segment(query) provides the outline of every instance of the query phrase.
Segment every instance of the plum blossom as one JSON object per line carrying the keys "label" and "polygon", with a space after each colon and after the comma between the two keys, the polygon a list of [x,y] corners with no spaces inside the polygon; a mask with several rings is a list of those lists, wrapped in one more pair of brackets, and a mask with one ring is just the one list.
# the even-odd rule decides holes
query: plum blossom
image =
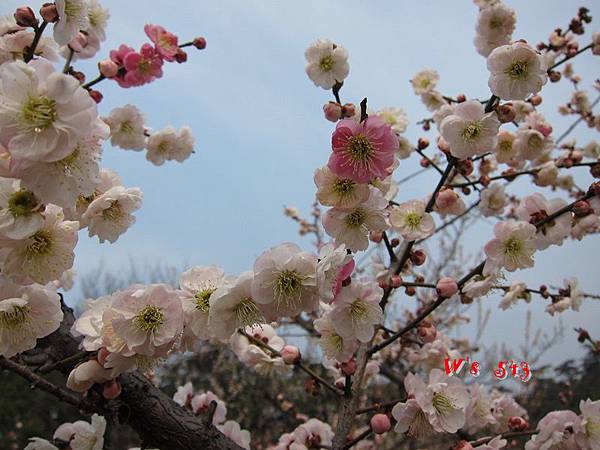
{"label": "plum blossom", "polygon": [[460,215],[465,211],[466,207],[464,202],[454,190],[450,189],[441,189],[436,196],[434,207],[434,211],[438,213],[442,217],[449,215]]}
{"label": "plum blossom", "polygon": [[400,134],[406,131],[409,121],[407,114],[400,108],[386,107],[376,112],[376,115],[389,125],[394,132]]}
{"label": "plum blossom", "polygon": [[140,208],[142,203],[142,192],[137,188],[126,188],[122,186],[116,186],[95,198],[89,205],[81,217],[82,221],[88,228],[89,236],[98,236],[100,243],[107,241],[113,243],[130,227],[135,223],[135,217],[131,214]]}
{"label": "plum blossom", "polygon": [[336,332],[332,322],[331,314],[326,314],[314,321],[315,328],[320,334],[320,338],[319,343],[326,357],[334,359],[340,362],[346,362],[351,358],[358,347],[358,340],[354,337],[345,337]]}
{"label": "plum blossom", "polygon": [[144,28],[145,33],[155,45],[156,50],[162,59],[170,62],[175,61],[175,56],[179,53],[178,37],[172,33],[168,32],[165,28],[159,25],[146,24]]}
{"label": "plum blossom", "polygon": [[99,41],[102,42],[106,39],[106,29],[110,15],[109,10],[101,5],[98,0],[88,0],[88,21],[89,25],[85,30],[88,36],[92,36]]}
{"label": "plum blossom", "polygon": [[474,299],[486,295],[492,288],[496,284],[498,277],[499,273],[491,273],[487,274],[477,275],[469,280],[462,288],[462,293],[468,297]]}
{"label": "plum blossom", "polygon": [[125,105],[124,107],[116,108],[112,110],[109,116],[102,119],[110,126],[111,140],[111,144],[127,150],[143,150],[146,144],[146,140],[144,122],[144,118],[140,110],[136,107],[132,105]]}
{"label": "plum blossom", "polygon": [[362,342],[367,342],[373,337],[375,330],[375,325],[380,325],[383,321],[383,312],[379,304],[383,294],[383,289],[373,282],[365,282],[353,281],[350,285],[342,289],[335,301],[334,306],[330,314],[331,322],[336,333],[345,338],[355,338]]}
{"label": "plum blossom", "polygon": [[318,306],[318,294],[316,270],[317,266],[317,259],[315,255],[302,251],[296,244],[286,243],[274,247],[262,253],[254,263],[254,278],[252,282],[252,297],[256,303],[262,304],[268,318],[292,317],[303,311],[308,312],[314,311]]}
{"label": "plum blossom", "polygon": [[580,401],[579,406],[581,413],[581,424],[589,450],[600,450],[600,400],[592,401],[588,398],[588,399]]}
{"label": "plum blossom", "polygon": [[59,327],[63,317],[59,296],[56,292],[39,285],[19,286],[0,275],[0,355],[10,358],[17,354],[35,347],[37,339],[43,338],[53,332]]}
{"label": "plum blossom", "polygon": [[236,421],[230,420],[221,425],[218,426],[219,431],[238,445],[243,449],[250,450],[250,446],[251,436],[249,431],[241,429],[240,425]]}
{"label": "plum blossom", "polygon": [[516,42],[512,44],[503,45],[493,50],[487,60],[487,66],[490,73],[488,84],[493,94],[504,100],[524,100],[528,95],[538,93],[547,81],[546,66],[544,61],[536,50],[524,42]]}
{"label": "plum blossom", "polygon": [[[9,61],[18,60],[27,47],[31,45],[35,37],[35,33],[27,30],[10,32],[0,36],[0,63]],[[55,62],[59,60],[57,45],[53,38],[42,36],[37,45],[34,52],[35,56],[43,58],[50,61]]]}
{"label": "plum blossom", "polygon": [[390,224],[394,230],[401,234],[404,239],[411,241],[428,237],[435,231],[435,223],[432,216],[426,210],[426,206],[424,202],[419,200],[410,200],[392,208],[389,215]]}
{"label": "plum blossom", "polygon": [[370,231],[385,231],[388,227],[385,215],[385,209],[388,203],[379,190],[373,187],[369,187],[369,198],[363,203],[349,209],[335,208],[329,209],[324,215],[322,220],[323,226],[326,232],[335,239],[337,244],[345,244],[346,247],[354,251],[358,251],[367,249],[369,244],[368,235]]}
{"label": "plum blossom", "polygon": [[139,52],[132,51],[126,54],[124,58],[123,63],[126,72],[124,76],[125,85],[121,87],[127,87],[140,86],[151,82],[158,78],[161,78],[163,74],[162,67],[164,63],[160,53],[156,48],[145,42]]}
{"label": "plum blossom", "polygon": [[56,0],[55,3],[58,14],[58,21],[54,26],[54,38],[59,45],[67,45],[75,36],[79,31],[88,29],[89,25],[89,5],[88,0]]}
{"label": "plum blossom", "polygon": [[326,303],[333,301],[341,289],[343,281],[350,276],[355,266],[352,256],[348,253],[344,244],[340,245],[336,247],[333,243],[328,243],[319,250],[319,260],[317,264],[317,283],[319,291],[320,300]]}
{"label": "plum blossom", "polygon": [[[531,222],[537,222],[561,209],[568,204],[565,200],[558,198],[547,200],[542,193],[535,193],[522,199],[515,212],[518,219]],[[537,250],[543,250],[547,248],[551,245],[561,245],[571,230],[571,214],[562,214],[552,220],[538,227],[536,237],[536,246]]]}
{"label": "plum blossom", "polygon": [[505,130],[501,130],[498,134],[497,138],[497,142],[494,151],[495,156],[498,163],[506,163],[510,164],[517,156],[517,150],[513,144],[515,139],[515,135],[509,131]]}
{"label": "plum blossom", "polygon": [[28,445],[24,447],[24,450],[60,450],[48,441],[40,438],[35,437],[29,439]]}
{"label": "plum blossom", "polygon": [[60,278],[64,272],[72,267],[74,260],[74,249],[78,239],[77,232],[79,228],[79,223],[75,221],[64,221],[64,215],[62,209],[54,205],[47,205],[44,214],[44,225],[32,235],[22,240],[11,242],[10,250],[5,259],[3,271],[6,276],[21,284],[39,283],[44,284]]}
{"label": "plum blossom", "polygon": [[495,238],[490,241],[485,245],[484,249],[487,259],[485,264],[484,273],[489,273],[503,267],[508,271],[512,272],[518,269],[530,267],[534,266],[533,254],[536,249],[535,243],[536,227],[527,222],[523,221],[508,220],[497,223],[494,228],[494,232]]}
{"label": "plum blossom", "polygon": [[550,138],[545,136],[539,131],[532,129],[518,129],[513,145],[514,149],[518,153],[518,158],[531,161],[546,155],[553,147],[553,140]]}
{"label": "plum blossom", "polygon": [[184,316],[186,331],[190,330],[194,337],[205,340],[211,338],[211,331],[209,325],[210,299],[213,293],[227,281],[223,269],[215,266],[194,266],[180,275],[179,279],[180,295]]}
{"label": "plum blossom", "polygon": [[426,69],[419,72],[411,79],[411,83],[414,91],[416,95],[421,95],[429,92],[433,90],[437,84],[439,78],[439,74],[434,70]]}
{"label": "plum blossom", "polygon": [[165,161],[174,160],[182,162],[188,158],[192,154],[194,145],[194,140],[189,127],[185,126],[178,131],[172,126],[168,126],[162,130],[151,134],[148,139],[146,145],[147,152],[146,159],[158,166],[162,165]]}
{"label": "plum blossom", "polygon": [[308,76],[315,85],[325,89],[331,89],[336,83],[341,82],[349,75],[348,53],[344,48],[335,44],[327,39],[320,39],[315,42],[306,50],[305,55],[307,63],[305,69]]}
{"label": "plum blossom", "polygon": [[481,9],[476,26],[476,36],[474,40],[475,46],[479,54],[486,57],[497,47],[510,43],[512,35],[514,31],[516,22],[516,15],[514,10],[500,2],[498,2],[490,6]]}
{"label": "plum blossom", "polygon": [[210,295],[208,313],[208,325],[212,334],[216,337],[224,340],[229,339],[231,335],[235,333],[238,328],[250,327],[265,322],[262,306],[254,301],[252,294],[252,285],[254,277],[253,271],[243,272],[233,283],[223,283]]}
{"label": "plum blossom", "polygon": [[399,159],[405,159],[409,158],[412,153],[414,149],[413,146],[407,138],[403,136],[398,136],[398,147],[396,151],[396,157]]}
{"label": "plum blossom", "polygon": [[191,382],[187,382],[184,386],[178,386],[174,395],[173,396],[174,401],[181,406],[185,407],[190,405],[191,400],[194,395],[194,390],[193,386]]}
{"label": "plum blossom", "polygon": [[[286,364],[280,356],[273,356],[268,353],[260,346],[252,342],[245,336],[240,333],[234,333],[230,339],[230,345],[232,350],[240,360],[242,362],[260,374],[266,376],[276,371],[283,373],[288,373],[290,366]],[[285,344],[282,338],[277,335],[274,329],[269,325],[263,324],[253,326],[244,328],[247,334],[264,343],[278,352],[282,350]]]}
{"label": "plum blossom", "polygon": [[496,436],[486,444],[481,445],[473,448],[475,449],[473,450],[498,450],[503,448],[506,447],[508,441],[500,436]]}
{"label": "plum blossom", "polygon": [[91,418],[91,423],[84,421],[77,421],[73,423],[65,423],[58,427],[55,432],[53,438],[68,443],[71,450],[102,450],[104,443],[104,435],[106,428],[106,421],[104,417],[94,413]]}
{"label": "plum blossom", "polygon": [[489,394],[485,392],[484,387],[479,384],[475,383],[468,387],[470,397],[470,401],[466,409],[466,414],[465,429],[469,434],[473,434],[488,426],[488,425],[497,422],[491,412],[491,399]]}
{"label": "plum blossom", "polygon": [[427,342],[418,350],[410,348],[406,356],[411,366],[428,373],[431,369],[443,367],[445,358],[455,359],[453,358],[460,358],[460,355],[458,351],[451,348],[452,343],[449,337],[441,332],[437,332],[435,340],[432,342]]}
{"label": "plum blossom", "polygon": [[440,92],[433,90],[424,93],[420,95],[421,100],[428,110],[433,113],[439,110],[448,104],[448,103]]}
{"label": "plum blossom", "polygon": [[112,327],[116,336],[123,341],[130,351],[143,355],[158,357],[165,357],[176,343],[183,330],[183,311],[177,292],[167,285],[163,284],[154,284],[148,286],[134,285],[127,289],[114,294]]}
{"label": "plum blossom", "polygon": [[215,426],[224,422],[226,417],[227,409],[225,403],[220,399],[211,391],[206,391],[206,392],[194,395],[191,400],[190,406],[195,414],[205,414],[208,410],[212,401],[216,401],[217,405],[214,413],[212,422]]}
{"label": "plum blossom", "polygon": [[508,430],[508,420],[512,417],[527,417],[527,411],[519,404],[518,404],[510,394],[505,392],[501,392],[495,389],[492,389],[491,396],[491,412],[495,419],[495,422],[491,424],[492,431],[496,433],[500,433]]}
{"label": "plum blossom", "polygon": [[0,178],[0,238],[17,239],[24,239],[31,236],[41,229],[44,223],[43,215],[40,211],[41,204],[37,197],[30,191],[21,187],[21,182],[17,179]]}
{"label": "plum blossom", "polygon": [[358,123],[352,119],[344,119],[338,122],[332,137],[332,153],[328,162],[328,166],[332,172],[341,178],[349,178],[359,183],[367,183],[377,178],[384,179],[390,174],[389,170],[394,162],[394,154],[398,147],[398,140],[390,126],[377,116],[370,116],[361,123]]}
{"label": "plum blossom", "polygon": [[331,446],[334,433],[330,425],[314,418],[311,418],[296,428],[292,433],[293,439],[293,444],[289,447],[295,450],[307,450],[314,447],[315,445],[324,446]]}
{"label": "plum blossom", "polygon": [[55,71],[50,62],[38,58],[28,64],[18,61],[3,65],[0,71],[0,86],[3,94],[0,100],[0,140],[5,146],[13,158],[37,161],[56,161],[66,157],[73,152],[79,140],[88,136],[96,122],[97,116],[96,104],[75,78]]}
{"label": "plum blossom", "polygon": [[397,403],[392,410],[392,415],[396,421],[395,431],[399,433],[406,433],[409,437],[418,439],[427,437],[434,433],[434,429],[430,423],[427,416],[415,398],[410,398],[405,402]]}
{"label": "plum blossom", "polygon": [[581,447],[578,442],[582,440],[582,431],[581,419],[572,411],[564,410],[553,411],[545,415],[538,423],[537,427],[539,433],[532,436],[530,440],[525,443],[525,450],[542,450],[555,448],[559,448],[563,450],[579,450]]}
{"label": "plum blossom", "polygon": [[482,214],[487,217],[502,214],[507,203],[507,197],[506,197],[504,185],[499,183],[493,183],[481,191],[480,196],[481,201],[479,207]]}
{"label": "plum blossom", "polygon": [[452,155],[462,159],[483,154],[494,149],[496,142],[500,123],[495,113],[485,113],[484,107],[479,101],[471,100],[460,104],[455,107],[454,113],[448,116],[441,121],[440,131],[442,136],[449,144]]}
{"label": "plum blossom", "polygon": [[531,294],[527,291],[525,283],[520,282],[516,282],[511,284],[510,288],[506,291],[499,304],[499,307],[503,310],[509,309],[514,305],[521,299],[529,303],[531,302]]}
{"label": "plum blossom", "polygon": [[369,188],[368,184],[357,183],[350,178],[341,178],[334,174],[327,166],[323,166],[315,171],[314,181],[318,189],[316,195],[320,203],[325,206],[332,206],[347,209],[352,208],[367,200],[369,196]]}
{"label": "plum blossom", "polygon": [[552,316],[556,313],[560,313],[565,311],[570,308],[575,311],[579,311],[583,298],[583,296],[578,287],[578,279],[575,277],[564,280],[564,288],[559,291],[564,296],[559,299],[553,299],[552,303],[547,306],[545,310],[547,312]]}

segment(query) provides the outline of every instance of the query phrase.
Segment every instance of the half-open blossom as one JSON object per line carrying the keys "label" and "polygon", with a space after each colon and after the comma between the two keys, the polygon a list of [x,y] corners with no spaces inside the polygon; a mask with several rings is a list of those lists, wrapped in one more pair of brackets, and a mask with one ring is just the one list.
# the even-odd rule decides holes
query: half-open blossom
{"label": "half-open blossom", "polygon": [[327,39],[319,39],[308,47],[305,53],[306,63],[305,70],[308,76],[315,85],[327,89],[331,89],[337,82],[341,82],[349,75],[348,53],[344,48],[335,44]]}
{"label": "half-open blossom", "polygon": [[312,417],[293,431],[294,442],[290,448],[299,450],[312,448],[316,445],[323,446],[330,446],[334,437],[334,433],[330,425]]}
{"label": "half-open blossom", "polygon": [[525,444],[525,450],[543,450],[557,448],[563,450],[579,450],[583,447],[578,443],[582,440],[583,428],[582,430],[581,419],[575,412],[568,410],[560,410],[547,413],[538,423],[537,428],[539,432],[531,437]]}
{"label": "half-open blossom", "polygon": [[500,46],[492,51],[487,60],[487,66],[490,73],[488,84],[493,94],[504,100],[524,100],[528,95],[538,93],[547,81],[546,66],[540,55],[534,48],[523,42],[514,42],[516,43]]}
{"label": "half-open blossom", "polygon": [[253,272],[249,271],[241,274],[234,282],[222,284],[219,288],[214,291],[210,297],[210,305],[208,322],[212,335],[219,339],[226,340],[240,328],[251,327],[265,322],[264,314],[262,305],[254,301],[252,294],[252,285],[254,276]]}
{"label": "half-open blossom", "polygon": [[370,186],[368,200],[350,209],[332,208],[327,211],[323,217],[322,221],[325,231],[336,240],[336,243],[346,245],[346,247],[354,251],[358,251],[367,249],[369,244],[368,236],[370,231],[380,232],[386,230],[388,226],[384,213],[388,203],[379,190]]}
{"label": "half-open blossom", "polygon": [[102,450],[104,445],[104,435],[106,428],[106,421],[104,417],[94,413],[91,418],[91,423],[82,420],[71,423],[64,423],[58,427],[54,434],[53,439],[68,443],[70,448],[74,450]]}
{"label": "half-open blossom", "polygon": [[499,304],[499,307],[504,310],[508,309],[518,302],[520,300],[525,300],[528,304],[531,300],[531,294],[527,292],[526,285],[521,282],[518,282],[511,284],[511,285],[508,291],[506,291]]}
{"label": "half-open blossom", "polygon": [[183,312],[180,300],[177,293],[169,286],[162,284],[154,284],[146,287],[137,285],[114,294],[115,299],[112,305],[115,315],[112,321],[112,326],[116,335],[124,342],[131,351],[148,356],[166,356],[178,339],[183,329]]}
{"label": "half-open blossom", "polygon": [[168,32],[165,28],[159,25],[147,24],[143,28],[146,34],[154,44],[157,51],[163,59],[170,62],[174,61],[179,50],[178,41],[178,37],[172,33]]}
{"label": "half-open blossom", "polygon": [[255,302],[262,304],[268,318],[273,319],[286,316],[292,317],[303,311],[308,312],[314,311],[318,306],[318,292],[316,274],[317,259],[315,255],[302,251],[296,244],[286,243],[274,247],[262,253],[254,263],[254,279],[252,283],[252,297]]}
{"label": "half-open blossom", "polygon": [[533,267],[534,264],[533,255],[536,249],[535,243],[536,227],[527,222],[523,221],[508,220],[497,223],[494,228],[494,232],[495,238],[488,242],[484,248],[487,258],[484,269],[484,273],[488,273],[502,267],[511,272],[522,268]]}
{"label": "half-open blossom", "polygon": [[493,183],[481,191],[480,196],[481,201],[479,207],[482,214],[487,217],[502,214],[507,203],[507,197],[506,197],[504,185],[500,183]]}
{"label": "half-open blossom", "polygon": [[64,272],[72,267],[74,260],[74,249],[78,239],[77,232],[79,228],[79,223],[75,221],[64,221],[64,215],[62,209],[54,205],[47,205],[44,214],[44,223],[42,227],[27,239],[11,242],[10,251],[6,257],[3,270],[6,276],[21,284],[27,284],[36,283],[45,284],[51,281],[59,279]]}
{"label": "half-open blossom", "polygon": [[242,429],[238,423],[232,420],[228,420],[223,424],[218,426],[219,431],[228,438],[242,448],[246,450],[250,450],[251,435],[249,431]]}
{"label": "half-open blossom", "polygon": [[434,70],[425,69],[419,72],[411,79],[411,83],[415,94],[420,95],[433,90],[437,84],[439,77],[438,73]]}
{"label": "half-open blossom", "polygon": [[335,301],[334,306],[330,314],[332,323],[336,333],[346,338],[355,338],[362,342],[367,342],[373,337],[375,330],[375,325],[380,325],[383,321],[383,312],[379,304],[383,295],[383,289],[373,282],[364,283],[357,281],[353,281],[350,285],[342,289]]}
{"label": "half-open blossom", "polygon": [[111,144],[124,149],[133,150],[142,150],[146,144],[146,140],[144,122],[144,117],[139,109],[132,105],[126,105],[122,107],[113,109],[108,117],[102,119],[109,125],[110,129]]}
{"label": "half-open blossom", "polygon": [[359,183],[367,183],[376,178],[385,179],[389,174],[388,170],[394,164],[394,154],[398,147],[398,140],[390,126],[377,116],[370,116],[361,123],[358,123],[352,119],[345,119],[338,122],[332,137],[332,148],[333,152],[329,158],[328,165],[332,172],[342,178],[349,178]]}
{"label": "half-open blossom", "polygon": [[323,166],[315,171],[314,181],[318,189],[316,194],[317,198],[322,205],[342,208],[347,209],[352,208],[367,200],[369,193],[369,186],[365,183],[358,183],[350,178],[340,178],[330,170],[328,166]]}
{"label": "half-open blossom", "polygon": [[209,322],[210,300],[213,293],[227,281],[223,269],[216,266],[195,266],[180,275],[179,281],[180,293],[184,315],[186,331],[189,329],[196,338],[205,340],[210,338],[211,334],[209,326]]}
{"label": "half-open blossom", "polygon": [[142,192],[137,188],[126,188],[122,186],[118,186],[111,189],[94,199],[90,204],[85,212],[82,216],[82,223],[88,227],[89,237],[97,236],[101,243],[107,240],[113,244],[135,221],[135,217],[131,214],[140,208],[142,203]]}
{"label": "half-open blossom", "polygon": [[189,127],[185,126],[178,131],[172,126],[168,126],[161,130],[151,134],[148,139],[146,145],[147,150],[146,159],[158,166],[162,165],[165,161],[174,160],[182,162],[188,158],[192,154],[194,145],[194,140]]}
{"label": "half-open blossom", "polygon": [[124,65],[126,72],[124,77],[125,82],[131,86],[138,86],[149,83],[158,78],[161,78],[163,74],[162,67],[164,62],[158,50],[148,43],[143,44],[139,52],[131,52],[126,55],[124,59]]}
{"label": "half-open blossom", "polygon": [[432,216],[425,211],[426,207],[425,202],[418,200],[410,200],[394,207],[390,211],[389,218],[392,228],[400,234],[405,239],[411,241],[428,237],[435,231],[435,223]]}
{"label": "half-open blossom", "polygon": [[44,220],[40,210],[40,202],[33,192],[23,188],[22,189],[20,180],[4,178],[0,178],[0,237],[11,239],[24,239],[29,237],[43,227]]}
{"label": "half-open blossom", "polygon": [[341,335],[335,330],[331,320],[331,314],[326,314],[313,322],[315,327],[315,328],[320,334],[319,343],[326,357],[334,359],[340,362],[346,362],[351,358],[358,347],[358,340],[353,336],[349,336],[345,337]]}
{"label": "half-open blossom", "polygon": [[320,300],[326,303],[333,301],[341,289],[343,281],[350,276],[355,266],[353,258],[347,251],[345,245],[340,245],[336,247],[333,243],[328,243],[319,250],[319,260],[317,266],[317,283],[319,291]]}
{"label": "half-open blossom", "polygon": [[89,5],[87,0],[56,0],[55,3],[58,14],[58,21],[54,26],[54,38],[59,45],[67,45],[75,36],[81,30],[86,30],[89,25]]}
{"label": "half-open blossom", "polygon": [[63,317],[59,296],[55,292],[40,285],[22,286],[17,285],[0,275],[0,355],[10,358],[17,354],[35,347],[37,339],[43,338],[56,330],[59,326]]}
{"label": "half-open blossom", "polygon": [[[559,198],[548,200],[540,193],[535,193],[522,199],[515,212],[518,219],[530,222],[536,222],[542,220],[549,215],[554,213],[566,206],[568,202]],[[535,241],[537,250],[543,250],[552,245],[561,245],[564,240],[570,233],[572,219],[570,214],[562,214],[538,228]]]}
{"label": "half-open blossom", "polygon": [[[280,356],[274,356],[258,345],[251,341],[245,336],[240,333],[234,333],[230,339],[230,345],[232,350],[240,360],[240,361],[248,366],[262,375],[267,376],[275,372],[288,373],[291,366],[287,365]],[[251,327],[246,327],[244,331],[249,335],[262,342],[277,351],[281,351],[285,344],[284,340],[276,334],[275,330],[269,324],[261,324]]]}
{"label": "half-open blossom", "polygon": [[464,202],[454,190],[450,189],[441,189],[436,196],[434,207],[434,211],[438,213],[442,217],[449,215],[459,215],[465,212],[466,207]]}
{"label": "half-open blossom", "polygon": [[454,113],[444,118],[441,124],[440,129],[441,134],[450,146],[450,150],[453,156],[462,159],[479,155],[493,150],[495,146],[500,123],[495,113],[485,113],[484,106],[478,101],[472,100],[460,104],[455,107]]}
{"label": "half-open blossom", "polygon": [[0,141],[6,144],[8,150],[13,158],[41,161],[54,161],[62,159],[72,153],[79,140],[88,136],[97,118],[96,104],[75,78],[55,71],[50,62],[38,58],[28,64],[18,61],[3,65],[0,71],[0,81],[2,88],[2,100],[0,104]]}

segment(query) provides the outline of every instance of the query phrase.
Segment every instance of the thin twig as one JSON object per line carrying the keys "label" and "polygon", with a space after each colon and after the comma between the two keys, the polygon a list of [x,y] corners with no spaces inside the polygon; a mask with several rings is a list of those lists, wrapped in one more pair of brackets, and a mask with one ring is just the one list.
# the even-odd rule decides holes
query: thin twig
{"label": "thin twig", "polygon": [[27,63],[32,60],[35,54],[35,50],[40,40],[45,29],[49,22],[43,21],[40,26],[35,29],[34,39],[33,39],[32,43],[28,48],[26,53],[24,56],[24,61]]}

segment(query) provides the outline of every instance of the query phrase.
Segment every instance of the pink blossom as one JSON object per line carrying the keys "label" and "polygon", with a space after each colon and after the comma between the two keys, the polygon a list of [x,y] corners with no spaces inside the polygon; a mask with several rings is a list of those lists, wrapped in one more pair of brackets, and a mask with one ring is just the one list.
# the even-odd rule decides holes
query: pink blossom
{"label": "pink blossom", "polygon": [[124,78],[127,85],[122,87],[138,86],[152,82],[157,78],[161,78],[163,73],[161,68],[164,62],[159,52],[148,43],[142,45],[140,52],[130,52],[125,55],[124,64],[126,71]]}
{"label": "pink blossom", "polygon": [[328,166],[333,173],[343,178],[349,178],[360,183],[370,182],[376,178],[384,179],[389,175],[389,171],[394,161],[394,153],[398,146],[398,140],[388,124],[378,117],[370,117],[361,123],[358,123],[352,119],[344,119],[339,122],[332,136],[333,153],[328,162]]}
{"label": "pink blossom", "polygon": [[171,62],[175,61],[175,58],[179,51],[178,40],[177,36],[169,32],[159,25],[147,24],[144,28],[145,33],[155,45],[156,50],[162,59]]}

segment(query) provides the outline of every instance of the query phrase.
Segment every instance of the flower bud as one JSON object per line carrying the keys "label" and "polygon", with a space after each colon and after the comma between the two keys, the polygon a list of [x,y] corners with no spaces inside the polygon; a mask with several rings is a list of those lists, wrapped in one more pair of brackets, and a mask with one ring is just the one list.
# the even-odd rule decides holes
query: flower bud
{"label": "flower bud", "polygon": [[530,103],[534,106],[539,106],[542,102],[542,97],[538,95],[533,95],[529,100]]}
{"label": "flower bud", "polygon": [[351,118],[352,117],[356,114],[356,108],[354,104],[352,103],[347,103],[342,106],[342,111],[343,117]]}
{"label": "flower bud", "polygon": [[197,49],[201,50],[206,48],[207,42],[206,44],[206,39],[203,37],[198,37],[193,40],[193,44]]}
{"label": "flower bud", "polygon": [[496,111],[498,118],[501,123],[506,123],[513,122],[516,116],[516,112],[512,105],[507,103],[508,104],[503,104],[498,107]]}
{"label": "flower bud", "polygon": [[466,440],[462,440],[460,441],[452,447],[452,450],[473,450],[473,446],[467,441]]}
{"label": "flower bud", "polygon": [[379,231],[371,231],[369,234],[369,238],[372,242],[377,243],[381,242],[383,238],[383,232]]}
{"label": "flower bud", "polygon": [[416,293],[416,289],[414,287],[410,286],[405,288],[405,294],[408,296],[414,296]]}
{"label": "flower bud", "polygon": [[457,283],[454,278],[448,277],[443,277],[437,282],[436,286],[436,290],[439,296],[446,298],[451,297],[457,293],[459,289]]}
{"label": "flower bud", "polygon": [[551,82],[555,83],[559,81],[560,81],[561,77],[562,77],[560,72],[558,71],[551,71],[549,74],[549,78]]}
{"label": "flower bud", "polygon": [[600,178],[600,163],[597,163],[590,167],[590,174],[595,178]]}
{"label": "flower bud", "polygon": [[327,120],[332,122],[336,122],[342,118],[342,107],[339,103],[330,101],[323,106],[324,115]]}
{"label": "flower bud", "polygon": [[410,260],[414,265],[419,266],[423,265],[425,263],[426,259],[426,253],[421,250],[416,250],[410,254]]}
{"label": "flower bud", "polygon": [[591,338],[587,330],[583,329],[580,329],[579,331],[578,338],[578,342],[582,343]]}
{"label": "flower bud", "polygon": [[426,158],[421,158],[420,161],[420,166],[424,168],[428,168],[430,165],[430,163],[428,159]]}
{"label": "flower bud", "polygon": [[310,378],[308,378],[305,382],[305,388],[306,392],[314,396],[318,396],[319,394],[320,389],[319,385],[314,379]]}
{"label": "flower bud", "polygon": [[376,414],[370,419],[370,424],[371,428],[375,434],[382,434],[390,430],[391,424],[389,417],[385,414]]}
{"label": "flower bud", "polygon": [[423,327],[419,326],[417,330],[417,333],[422,340],[426,343],[431,343],[431,342],[435,341],[437,334],[437,330],[436,328],[432,326]]}
{"label": "flower bud", "polygon": [[390,242],[391,246],[394,247],[398,246],[400,244],[400,240],[397,238],[393,238]]}
{"label": "flower bud", "polygon": [[391,279],[390,280],[390,284],[392,288],[398,288],[402,285],[403,281],[401,277],[398,275],[392,275]]}
{"label": "flower bud", "polygon": [[289,365],[293,365],[299,362],[301,357],[299,349],[295,346],[289,345],[285,345],[281,351],[281,355],[284,362]]}
{"label": "flower bud", "polygon": [[38,24],[38,20],[35,15],[32,9],[26,6],[21,7],[17,8],[14,14],[15,19],[17,24],[22,27],[31,27],[35,28]]}
{"label": "flower bud", "polygon": [[340,368],[343,374],[347,376],[350,376],[354,374],[357,368],[355,359],[353,358],[348,361],[341,364]]}
{"label": "flower bud", "polygon": [[52,23],[57,22],[59,18],[58,12],[55,3],[44,3],[40,10],[40,14],[45,22]]}
{"label": "flower bud", "polygon": [[460,94],[456,97],[456,101],[459,103],[462,103],[466,101],[466,97],[465,94]]}
{"label": "flower bud", "polygon": [[105,77],[110,79],[116,76],[120,67],[113,61],[109,59],[106,59],[99,62],[98,65],[99,72]]}
{"label": "flower bud", "polygon": [[430,143],[428,139],[426,138],[419,138],[418,141],[418,146],[419,150],[423,150],[427,148],[428,147]]}
{"label": "flower bud", "polygon": [[91,98],[98,104],[102,101],[103,97],[103,96],[100,91],[99,91],[91,89],[88,91]]}
{"label": "flower bud", "polygon": [[593,212],[593,211],[588,201],[584,200],[578,200],[573,206],[573,213],[574,213],[576,217],[584,217],[588,215]]}
{"label": "flower bud", "polygon": [[508,418],[508,426],[511,431],[522,431],[528,428],[529,424],[527,420],[526,420],[521,417],[515,416]]}
{"label": "flower bud", "polygon": [[103,385],[103,390],[102,394],[104,398],[108,400],[112,400],[116,398],[120,395],[122,390],[120,383],[116,380],[111,380]]}
{"label": "flower bud", "polygon": [[175,57],[175,61],[178,63],[184,63],[187,61],[188,57],[187,53],[182,49],[180,48],[176,54]]}

